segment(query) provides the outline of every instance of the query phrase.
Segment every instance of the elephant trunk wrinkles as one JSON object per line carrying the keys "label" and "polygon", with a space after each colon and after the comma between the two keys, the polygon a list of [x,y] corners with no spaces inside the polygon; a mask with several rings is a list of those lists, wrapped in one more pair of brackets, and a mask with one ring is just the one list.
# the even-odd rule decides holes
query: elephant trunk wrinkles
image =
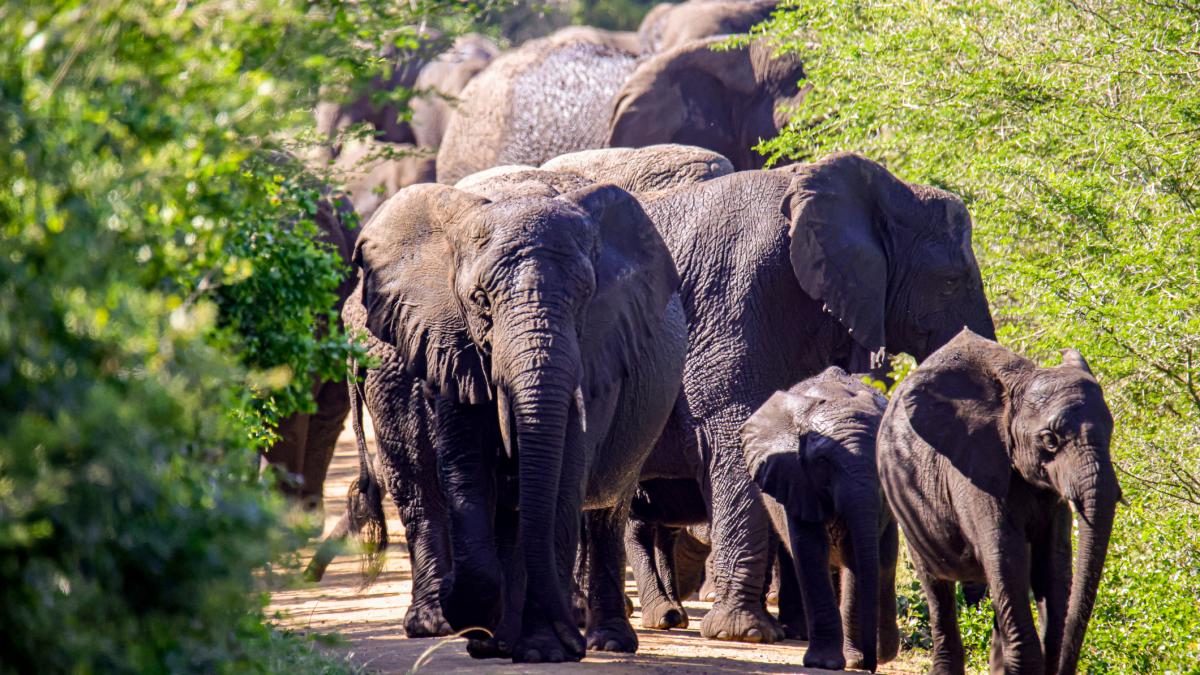
{"label": "elephant trunk wrinkles", "polygon": [[[538,580],[540,600],[554,604],[565,602],[556,590],[560,579],[553,537],[559,529],[555,520],[562,489],[571,486],[561,486],[569,413],[580,372],[578,345],[572,329],[558,330],[559,325],[573,327],[573,322],[554,316],[560,312],[543,306],[531,312],[520,312],[512,319],[510,336],[497,342],[517,347],[495,354],[497,386],[506,388],[506,398],[512,414],[518,465],[519,530],[528,579]],[[545,608],[552,616],[566,605]]]}
{"label": "elephant trunk wrinkles", "polygon": [[1075,483],[1074,499],[1077,509],[1078,541],[1060,659],[1057,672],[1061,674],[1075,673],[1087,626],[1092,611],[1105,560],[1117,502],[1121,494],[1114,470],[1109,462],[1103,461],[1085,471],[1082,478]]}
{"label": "elephant trunk wrinkles", "polygon": [[845,617],[852,624],[846,626],[846,639],[849,645],[861,652],[862,661],[859,667],[874,672],[877,666],[877,645],[880,593],[879,568],[879,545],[880,499],[873,485],[866,494],[860,495],[856,505],[845,516],[853,549],[851,569],[855,588],[842,590],[854,592],[857,602],[853,605],[857,610],[857,615]]}

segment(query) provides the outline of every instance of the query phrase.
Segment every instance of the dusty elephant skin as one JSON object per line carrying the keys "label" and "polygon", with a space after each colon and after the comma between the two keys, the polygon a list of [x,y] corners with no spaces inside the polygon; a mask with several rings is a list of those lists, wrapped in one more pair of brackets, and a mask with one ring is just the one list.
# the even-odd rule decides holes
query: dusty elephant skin
{"label": "dusty elephant skin", "polygon": [[[552,181],[539,187],[506,184],[486,198],[444,186],[412,186],[388,201],[361,235],[355,258],[363,269],[362,297],[371,334],[393,347],[405,370],[420,379],[434,399],[437,460],[448,515],[452,569],[439,590],[443,614],[453,628],[489,627],[496,637],[471,641],[475,656],[510,656],[516,661],[579,660],[586,648],[633,652],[637,643],[624,609],[622,532],[638,469],[662,428],[677,393],[686,338],[677,277],[665,246],[634,198],[611,184],[561,193]],[[588,626],[580,636],[567,602],[582,510],[589,534]]]}
{"label": "dusty elephant skin", "polygon": [[[741,434],[747,468],[760,489],[776,533],[780,536],[800,585],[808,644],[804,665],[838,670],[846,666],[875,671],[877,664],[894,660],[900,644],[896,620],[895,573],[898,541],[896,524],[884,501],[876,466],[875,437],[887,402],[878,392],[834,366],[772,397],[744,424]],[[836,592],[830,582],[830,563],[841,572],[841,617]],[[787,594],[780,592],[781,617],[786,613]]]}
{"label": "dusty elephant skin", "polygon": [[847,370],[867,370],[888,350],[925,358],[965,325],[990,336],[994,330],[970,241],[970,217],[957,197],[935,189],[902,183],[877,164],[856,155],[835,155],[813,164],[762,172],[744,172],[643,197],[646,210],[665,239],[682,278],[682,297],[688,318],[689,348],[681,397],[659,443],[647,462],[643,478],[689,478],[699,481],[711,506],[715,603],[701,627],[703,636],[721,639],[773,641],[783,632],[764,606],[769,520],[741,454],[739,428],[771,394],[835,364]]}
{"label": "dusty elephant skin", "polygon": [[662,52],[694,40],[712,36],[748,33],[752,27],[768,19],[778,4],[778,0],[693,0],[677,4],[667,3],[658,4],[647,13],[638,29],[638,36],[642,52],[648,54]]}
{"label": "dusty elephant skin", "polygon": [[640,61],[627,51],[596,43],[547,39],[533,41],[499,57],[463,90],[462,102],[451,118],[437,158],[439,182],[452,184],[477,171],[508,164],[537,166],[563,153],[606,147],[640,147],[671,143],[696,145],[724,155],[737,170],[760,168],[766,160],[750,149],[761,139],[773,138],[787,118],[786,110],[804,95],[797,84],[804,76],[802,65],[794,55],[775,57],[770,46],[758,42],[725,51],[712,50],[721,37],[690,42]]}
{"label": "dusty elephant skin", "polygon": [[[1120,489],[1109,454],[1113,421],[1099,386],[1078,350],[1064,350],[1062,365],[1045,369],[966,329],[912,372],[895,391],[881,425],[878,446],[880,475],[888,501],[902,527],[930,607],[935,673],[964,673],[964,652],[956,621],[954,581],[987,582],[994,600],[996,627],[992,637],[991,672],[1074,674],[1102,572]],[[1072,573],[1072,510],[1077,514],[1078,544]],[[1037,630],[1028,599],[1033,592],[1043,630]]]}

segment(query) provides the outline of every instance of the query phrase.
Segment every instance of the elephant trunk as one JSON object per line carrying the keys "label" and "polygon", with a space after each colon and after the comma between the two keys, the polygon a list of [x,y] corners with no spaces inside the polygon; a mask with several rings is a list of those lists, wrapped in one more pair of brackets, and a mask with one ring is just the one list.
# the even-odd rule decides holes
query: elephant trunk
{"label": "elephant trunk", "polygon": [[[852,593],[853,601],[848,603],[843,599],[843,617],[849,666],[875,672],[877,665],[877,646],[880,594],[879,549],[880,497],[875,488],[874,494],[869,493],[861,497],[845,517],[853,553],[850,566],[853,587],[843,587],[842,593]],[[855,664],[854,652],[861,654],[861,659]]]}
{"label": "elephant trunk", "polygon": [[[496,343],[515,346],[494,354],[494,381],[504,391],[505,407],[510,409],[518,466],[519,533],[528,579],[537,581],[539,591],[529,597],[548,606],[543,607],[549,617],[568,617],[567,608],[559,580],[564,579],[555,547],[555,535],[565,525],[556,517],[563,497],[578,487],[560,483],[565,468],[577,467],[582,458],[566,457],[569,418],[581,371],[577,339],[572,328],[560,331],[559,326],[574,327],[572,322],[553,318],[559,313],[543,305],[531,312],[519,312],[513,319],[513,331]],[[568,479],[576,479],[578,471],[566,471]]]}
{"label": "elephant trunk", "polygon": [[1117,502],[1122,495],[1111,462],[1099,462],[1078,481],[1073,496],[1078,518],[1078,541],[1061,653],[1057,672],[1061,674],[1075,673],[1089,619],[1092,612],[1105,560]]}

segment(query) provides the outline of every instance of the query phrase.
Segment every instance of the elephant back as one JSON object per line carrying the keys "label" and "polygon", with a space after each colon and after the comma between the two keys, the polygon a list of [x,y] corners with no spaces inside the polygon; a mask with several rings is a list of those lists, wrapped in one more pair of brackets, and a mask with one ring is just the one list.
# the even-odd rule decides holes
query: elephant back
{"label": "elephant back", "polygon": [[580,42],[558,42],[547,39],[532,42],[497,59],[466,86],[461,95],[462,104],[452,115],[438,155],[438,181],[451,184],[474,172],[502,164],[520,164],[536,166],[563,153],[605,146],[609,117],[608,104],[635,67],[636,56],[605,45]]}

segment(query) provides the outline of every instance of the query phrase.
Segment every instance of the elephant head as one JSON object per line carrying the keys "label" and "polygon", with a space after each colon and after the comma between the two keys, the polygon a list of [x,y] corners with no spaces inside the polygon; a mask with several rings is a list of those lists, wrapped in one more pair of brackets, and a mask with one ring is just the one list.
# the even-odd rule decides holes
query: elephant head
{"label": "elephant head", "polygon": [[678,4],[664,3],[657,5],[648,12],[639,27],[638,34],[643,52],[649,54],[661,52],[693,40],[719,35],[748,33],[752,27],[766,20],[778,5],[778,0],[693,0]]}
{"label": "elephant head", "polygon": [[994,339],[994,327],[971,242],[971,217],[958,197],[936,188],[904,183],[875,162],[856,154],[835,154],[813,164],[788,166],[779,170],[797,176],[783,208],[791,223],[790,254],[797,279],[806,294],[825,303],[827,310],[847,328],[856,344],[871,355],[872,367],[880,364],[886,352],[907,352],[921,362],[965,327]]}
{"label": "elephant head", "polygon": [[[379,339],[394,346],[398,359],[440,399],[492,407],[496,429],[508,454],[516,459],[520,539],[528,578],[542,581],[528,591],[538,606],[566,621],[565,590],[550,581],[560,578],[554,549],[556,534],[566,527],[555,521],[558,513],[580,512],[578,486],[559,485],[565,467],[583,465],[582,439],[587,433],[587,400],[621,381],[651,336],[650,322],[663,314],[679,283],[669,252],[635,199],[613,185],[595,185],[565,193],[527,191],[518,197],[490,199],[443,185],[415,185],[401,191],[382,207],[360,236],[354,258],[363,270],[362,301],[368,313],[367,328]],[[492,532],[487,505],[450,504],[468,514],[473,532]],[[494,566],[495,554],[454,545],[456,576],[464,558]],[[467,574],[482,568],[477,564],[464,564]]]}
{"label": "elephant head", "polygon": [[1052,491],[1072,506],[1078,518],[1078,545],[1057,672],[1074,672],[1102,573],[1115,510],[1122,493],[1108,452],[1114,422],[1098,385],[1081,353],[1073,349],[1064,350],[1061,366],[1041,368],[995,343],[965,329],[912,373],[897,396],[915,433],[976,487],[999,500],[1005,498],[1016,475],[1035,488]]}
{"label": "elephant head", "polygon": [[[837,519],[844,523],[854,554],[849,562],[855,586],[857,616],[849,618],[856,625],[844,627],[862,657],[854,666],[875,670],[879,610],[880,568],[879,539],[885,511],[876,462],[875,439],[887,401],[881,394],[835,366],[817,376],[803,381],[785,392],[777,392],[748,419],[741,429],[742,445],[749,472],[764,494],[781,504],[789,519],[825,526]],[[785,541],[793,560],[798,559],[794,548],[804,542]],[[818,580],[801,579],[801,583],[828,583],[827,573]],[[818,528],[821,536],[828,542],[825,529]]]}
{"label": "elephant head", "polygon": [[649,145],[669,143],[692,145],[709,149],[726,156],[737,170],[759,169],[766,160],[752,149],[760,140],[772,139],[789,120],[788,109],[798,104],[804,93],[798,84],[804,77],[803,65],[794,54],[776,55],[770,44],[760,41],[732,49],[717,51],[712,48],[725,38],[713,38],[690,42],[641,62],[612,100],[612,108],[607,147],[643,147]]}

